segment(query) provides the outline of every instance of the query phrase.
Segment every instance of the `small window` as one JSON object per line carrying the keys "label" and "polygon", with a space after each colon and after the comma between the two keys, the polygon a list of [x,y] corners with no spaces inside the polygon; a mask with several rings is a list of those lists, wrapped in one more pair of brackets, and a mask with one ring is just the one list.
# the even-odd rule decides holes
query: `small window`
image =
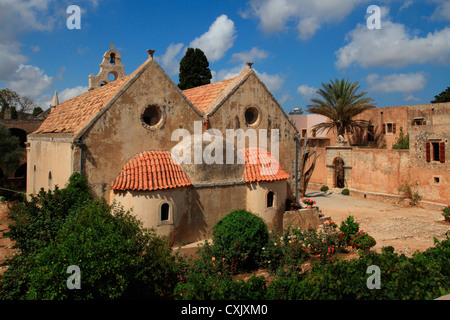
{"label": "small window", "polygon": [[301,135],[303,138],[307,137],[307,129],[302,129],[301,134]]}
{"label": "small window", "polygon": [[414,126],[416,125],[420,126],[418,125],[424,125],[426,124],[426,120],[425,122],[424,118],[414,118],[411,124]]}
{"label": "small window", "polygon": [[270,191],[269,193],[268,191],[267,198],[267,208],[270,208],[274,206],[274,192]]}
{"label": "small window", "polygon": [[434,179],[434,183],[437,184],[441,183],[440,182],[440,177],[436,177],[435,175]]}
{"label": "small window", "polygon": [[169,219],[169,211],[170,207],[168,203],[165,203],[161,205],[160,218],[161,222],[168,221]]}
{"label": "small window", "polygon": [[393,133],[393,124],[391,123],[387,123],[386,126],[386,132],[389,133]]}
{"label": "small window", "polygon": [[158,106],[152,105],[147,107],[142,115],[142,121],[149,126],[153,126],[157,125],[160,121],[162,117],[162,113],[160,108]]}
{"label": "small window", "polygon": [[317,133],[317,129],[311,129],[311,137],[316,137]]}
{"label": "small window", "polygon": [[245,120],[247,125],[255,125],[258,119],[259,113],[257,109],[253,107],[250,107],[246,109],[245,114]]}

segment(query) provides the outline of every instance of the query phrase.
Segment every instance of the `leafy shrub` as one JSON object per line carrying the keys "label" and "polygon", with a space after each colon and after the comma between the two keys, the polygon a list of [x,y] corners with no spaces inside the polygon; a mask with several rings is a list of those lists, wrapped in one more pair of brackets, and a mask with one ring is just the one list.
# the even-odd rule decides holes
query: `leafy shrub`
{"label": "leafy shrub", "polygon": [[197,258],[193,258],[189,259],[184,270],[182,279],[178,283],[174,291],[174,298],[180,300],[234,300],[241,299],[250,300],[263,299],[265,294],[266,288],[265,278],[252,276],[246,281],[233,279],[232,272],[225,258],[216,258],[213,252],[213,246],[209,244],[205,241],[205,243],[197,249]]}
{"label": "leafy shrub", "polygon": [[349,195],[350,193],[349,189],[345,188],[346,189],[343,189],[341,193],[344,195]]}
{"label": "leafy shrub", "polygon": [[[417,252],[410,258],[394,253],[393,247],[384,247],[381,254],[373,252],[356,259],[339,261],[335,263],[317,265],[311,270],[304,274],[300,279],[278,278],[272,281],[267,290],[266,299],[297,299],[302,300],[307,299],[316,300],[320,299],[329,300],[389,300],[434,299],[450,292],[450,240],[447,235],[447,239],[436,243],[435,247],[429,249],[423,253]],[[369,289],[366,284],[370,274],[366,271],[371,264],[380,267],[380,275],[381,289]]]}
{"label": "leafy shrub", "polygon": [[355,237],[359,230],[359,225],[360,224],[355,221],[353,216],[348,216],[346,220],[342,221],[340,226],[340,230],[345,240],[349,245],[350,242],[352,237]]}
{"label": "leafy shrub", "polygon": [[44,191],[42,188],[37,195],[31,196],[31,200],[18,203],[12,207],[9,213],[9,217],[12,222],[9,227],[10,231],[4,234],[15,242],[14,248],[20,249],[23,254],[27,254],[39,250],[47,245],[54,240],[56,234],[71,211],[83,205],[87,201],[92,201],[86,177],[75,172],[70,178],[67,187],[61,190],[56,187],[54,191]]}
{"label": "leafy shrub", "polygon": [[[141,222],[128,212],[124,212],[120,207],[108,206],[102,199],[91,203],[81,208],[69,216],[52,243],[37,254],[31,274],[30,288],[27,297],[34,299],[102,299],[135,298],[158,298],[165,295],[170,295],[177,281],[177,275],[173,269],[176,264],[166,239],[157,236],[149,230],[142,229]],[[82,290],[67,290],[66,283],[68,276],[66,270],[69,265],[78,265],[81,271],[81,284]]]}
{"label": "leafy shrub", "polygon": [[446,207],[441,210],[442,212],[442,216],[445,218],[450,217],[450,206],[448,206]]}
{"label": "leafy shrub", "polygon": [[268,231],[265,222],[259,217],[250,212],[243,210],[236,210],[229,213],[216,223],[213,229],[212,239],[213,241],[213,251],[215,256],[220,259],[225,258],[233,270],[237,271],[244,270],[251,270],[255,268],[261,260],[262,248],[267,244],[268,238]]}
{"label": "leafy shrub", "polygon": [[[29,201],[15,206],[11,212],[13,223],[10,234],[20,252],[7,261],[9,267],[0,278],[0,299],[106,299],[129,298],[153,298],[170,297],[182,271],[183,265],[176,255],[172,255],[167,238],[156,236],[153,231],[144,229],[139,221],[131,214],[116,206],[108,206],[103,199],[93,200],[89,194],[86,179],[76,174],[71,177],[69,184],[65,189],[46,192],[42,191]],[[78,265],[81,271],[81,290],[69,290],[65,284],[70,275],[65,272],[70,265]]]}
{"label": "leafy shrub", "polygon": [[323,186],[322,186],[320,190],[323,192],[325,192],[329,190],[329,187],[325,185]]}
{"label": "leafy shrub", "polygon": [[366,232],[362,231],[358,231],[355,235],[355,236],[351,238],[351,242],[350,243],[354,248],[365,250],[363,249],[368,249],[376,245],[376,240]]}

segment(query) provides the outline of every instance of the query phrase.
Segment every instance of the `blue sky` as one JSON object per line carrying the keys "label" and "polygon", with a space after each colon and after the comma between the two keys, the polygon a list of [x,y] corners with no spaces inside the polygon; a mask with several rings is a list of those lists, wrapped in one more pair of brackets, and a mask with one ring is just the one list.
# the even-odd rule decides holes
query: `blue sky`
{"label": "blue sky", "polygon": [[[87,90],[89,74],[97,74],[102,57],[111,42],[120,51],[127,75],[132,72],[148,58],[147,49],[155,49],[156,59],[173,80],[178,84],[178,65],[187,47],[200,47],[208,57],[215,82],[231,77],[243,70],[247,61],[254,62],[253,67],[287,113],[295,107],[305,108],[322,84],[336,78],[359,82],[362,91],[367,91],[379,107],[427,103],[450,85],[450,0],[395,0],[391,1],[343,0],[264,0],[188,1],[178,0],[138,1],[98,0],[70,1],[38,0],[0,0],[0,88],[6,87],[36,99],[45,110],[51,102],[54,90],[58,90],[61,102]],[[68,29],[66,23],[70,15],[66,11],[71,4],[81,7],[81,29]],[[368,29],[366,21],[371,15],[366,12],[370,4],[381,8],[381,29]]]}

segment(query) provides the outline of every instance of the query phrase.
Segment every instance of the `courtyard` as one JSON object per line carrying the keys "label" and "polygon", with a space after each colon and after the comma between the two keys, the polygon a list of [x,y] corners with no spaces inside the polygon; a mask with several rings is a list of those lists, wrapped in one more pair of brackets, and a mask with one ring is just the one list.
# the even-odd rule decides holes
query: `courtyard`
{"label": "courtyard", "polygon": [[450,224],[445,222],[440,210],[406,204],[401,204],[386,202],[354,196],[346,196],[336,192],[341,189],[336,189],[326,193],[318,191],[309,191],[306,196],[316,201],[319,208],[325,216],[329,216],[338,226],[349,216],[354,216],[355,220],[360,224],[360,229],[367,232],[376,239],[377,245],[371,249],[380,253],[383,246],[391,246],[395,248],[395,252],[410,256],[417,250],[423,251],[434,245],[434,238],[441,240],[445,237],[445,233],[450,231]]}

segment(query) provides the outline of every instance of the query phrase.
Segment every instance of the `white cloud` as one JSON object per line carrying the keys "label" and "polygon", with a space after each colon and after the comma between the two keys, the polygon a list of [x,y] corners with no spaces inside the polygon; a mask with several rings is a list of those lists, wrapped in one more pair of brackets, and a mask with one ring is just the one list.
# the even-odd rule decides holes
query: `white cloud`
{"label": "white cloud", "polygon": [[26,56],[20,54],[20,45],[16,42],[9,43],[0,43],[0,81],[7,81],[11,80],[14,72],[18,69],[20,65],[24,63],[28,60]]}
{"label": "white cloud", "polygon": [[46,90],[52,87],[53,78],[46,75],[44,71],[35,66],[29,65],[25,65],[21,64],[16,71],[12,74],[11,79],[8,84],[8,87],[12,90],[23,96],[27,96],[33,98],[35,98]]}
{"label": "white cloud", "polygon": [[[278,91],[282,86],[285,80],[283,74],[269,74],[265,72],[261,73],[254,69],[255,72],[261,81],[265,84],[269,91],[273,93]],[[224,80],[232,78],[238,76],[243,70],[247,68],[246,64],[242,64],[228,69],[223,69],[217,72],[213,70],[211,71],[212,75],[212,79],[211,82],[215,82]]]}
{"label": "white cloud", "polygon": [[259,26],[265,33],[279,32],[285,29],[288,23],[292,21],[296,23],[300,39],[305,40],[313,36],[318,29],[325,23],[335,23],[340,21],[346,17],[359,4],[368,2],[368,0],[339,0],[341,1],[329,0],[314,1],[306,0],[250,0],[248,4],[249,6],[248,10],[241,12],[241,17],[246,18],[252,16],[257,17],[260,21]]}
{"label": "white cloud", "polygon": [[402,10],[406,9],[412,5],[414,1],[412,0],[406,0],[406,2],[405,0],[403,4],[399,9],[399,11],[404,11]]}
{"label": "white cloud", "polygon": [[365,67],[374,66],[401,67],[411,64],[422,64],[427,63],[448,64],[450,60],[450,28],[448,27],[433,33],[429,33],[424,37],[414,36],[410,34],[404,25],[383,20],[379,30],[369,30],[366,25],[359,25],[346,36],[351,39],[349,44],[335,52],[338,58],[335,64],[338,68],[343,69],[355,64]]}
{"label": "white cloud", "polygon": [[156,57],[156,60],[161,63],[161,65],[166,72],[170,75],[174,75],[178,73],[179,71],[179,61],[180,63],[179,56],[177,59],[177,57],[182,51],[184,45],[185,44],[181,43],[176,44],[172,43],[167,48],[164,54],[160,57]]}
{"label": "white cloud", "polygon": [[213,70],[211,71],[212,75],[212,77],[211,82],[215,82],[224,80],[232,78],[237,76],[247,67],[244,63],[239,65],[228,69],[222,69],[217,72]]}
{"label": "white cloud", "polygon": [[88,86],[76,86],[78,87],[71,88],[67,88],[60,92],[58,95],[59,102],[61,103],[79,95],[88,91]]}
{"label": "white cloud", "polygon": [[317,89],[308,85],[304,84],[305,85],[302,85],[297,88],[297,91],[304,99],[309,100],[316,94]]}
{"label": "white cloud", "polygon": [[273,75],[265,73],[265,72],[262,73],[258,72],[255,68],[255,71],[257,75],[260,79],[266,86],[271,93],[277,92],[282,86],[285,80],[283,75],[279,74],[273,74]]}
{"label": "white cloud", "polygon": [[233,21],[229,19],[226,15],[221,15],[216,19],[207,32],[192,41],[189,46],[193,48],[200,48],[205,54],[209,62],[219,61],[225,54],[233,45],[236,37],[236,30]]}
{"label": "white cloud", "polygon": [[268,53],[267,51],[258,49],[257,47],[253,47],[250,51],[242,51],[244,52],[234,53],[232,56],[231,61],[236,62],[255,62],[253,61],[264,59],[268,57]]}
{"label": "white cloud", "polygon": [[422,71],[417,73],[399,74],[394,74],[388,75],[381,77],[377,74],[371,74],[366,77],[366,80],[370,86],[369,91],[378,91],[388,93],[396,92],[407,93],[415,92],[423,90],[427,82],[426,76]]}
{"label": "white cloud", "polygon": [[15,38],[17,34],[23,31],[43,31],[52,29],[56,18],[49,14],[48,10],[49,6],[53,1],[51,0],[35,0],[31,1],[19,0],[2,0],[0,3],[0,28],[2,31],[0,36],[0,40],[10,39],[10,40]]}
{"label": "white cloud", "polygon": [[438,4],[438,6],[435,11],[431,17],[431,19],[436,20],[450,20],[450,1],[446,0],[436,0],[433,2],[437,2]]}

